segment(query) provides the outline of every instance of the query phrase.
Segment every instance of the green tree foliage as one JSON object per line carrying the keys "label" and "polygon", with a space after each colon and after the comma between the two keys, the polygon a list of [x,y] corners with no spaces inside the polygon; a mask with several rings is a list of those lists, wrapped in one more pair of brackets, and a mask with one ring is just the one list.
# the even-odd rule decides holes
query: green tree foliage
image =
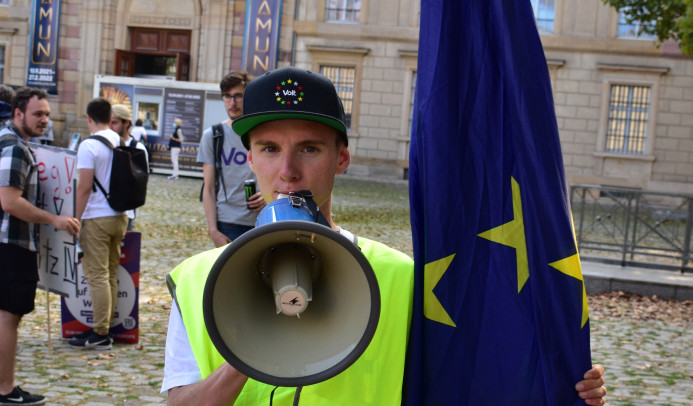
{"label": "green tree foliage", "polygon": [[660,42],[668,40],[678,41],[683,54],[693,55],[693,0],[603,0],[603,2],[619,10],[623,9],[626,20],[629,24],[636,22],[641,23],[641,33],[655,35]]}

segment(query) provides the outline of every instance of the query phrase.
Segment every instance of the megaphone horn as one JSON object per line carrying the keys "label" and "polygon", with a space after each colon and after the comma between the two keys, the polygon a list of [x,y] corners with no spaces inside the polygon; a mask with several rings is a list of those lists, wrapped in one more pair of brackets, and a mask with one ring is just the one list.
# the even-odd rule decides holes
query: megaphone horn
{"label": "megaphone horn", "polygon": [[356,361],[368,346],[376,330],[380,311],[380,298],[377,280],[370,264],[354,242],[337,232],[315,222],[315,213],[304,204],[297,205],[295,195],[293,200],[281,198],[267,205],[258,216],[257,227],[233,241],[222,253],[213,266],[206,283],[203,298],[205,324],[211,339],[220,354],[235,368],[252,379],[276,386],[303,386],[317,383],[337,375]]}

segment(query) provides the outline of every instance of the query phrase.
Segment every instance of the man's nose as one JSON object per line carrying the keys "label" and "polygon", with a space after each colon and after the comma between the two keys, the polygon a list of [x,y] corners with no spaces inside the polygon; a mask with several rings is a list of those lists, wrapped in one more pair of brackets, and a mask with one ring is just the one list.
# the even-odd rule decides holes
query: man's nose
{"label": "man's nose", "polygon": [[299,167],[297,163],[297,159],[295,155],[291,153],[286,153],[282,158],[282,160],[279,174],[282,180],[291,182],[295,182],[300,178],[300,174]]}

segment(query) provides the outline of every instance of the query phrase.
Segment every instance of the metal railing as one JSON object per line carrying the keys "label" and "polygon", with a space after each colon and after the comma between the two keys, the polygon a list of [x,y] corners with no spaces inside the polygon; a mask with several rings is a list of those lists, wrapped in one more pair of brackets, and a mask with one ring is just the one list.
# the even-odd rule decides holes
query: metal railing
{"label": "metal railing", "polygon": [[693,271],[691,263],[691,234],[693,223],[693,195],[687,195],[652,192],[640,190],[582,185],[571,185],[570,196],[578,246],[582,258],[635,266],[651,267],[676,270],[682,272]]}

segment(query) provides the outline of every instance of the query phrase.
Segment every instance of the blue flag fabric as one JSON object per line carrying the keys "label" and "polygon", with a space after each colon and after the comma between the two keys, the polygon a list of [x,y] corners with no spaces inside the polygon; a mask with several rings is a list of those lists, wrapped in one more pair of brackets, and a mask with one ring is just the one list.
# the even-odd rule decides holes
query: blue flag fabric
{"label": "blue flag fabric", "polygon": [[416,272],[413,316],[403,397],[406,405],[582,405],[574,386],[591,367],[587,300],[575,241],[548,70],[529,0],[422,0],[413,136],[410,154],[410,203]]}

